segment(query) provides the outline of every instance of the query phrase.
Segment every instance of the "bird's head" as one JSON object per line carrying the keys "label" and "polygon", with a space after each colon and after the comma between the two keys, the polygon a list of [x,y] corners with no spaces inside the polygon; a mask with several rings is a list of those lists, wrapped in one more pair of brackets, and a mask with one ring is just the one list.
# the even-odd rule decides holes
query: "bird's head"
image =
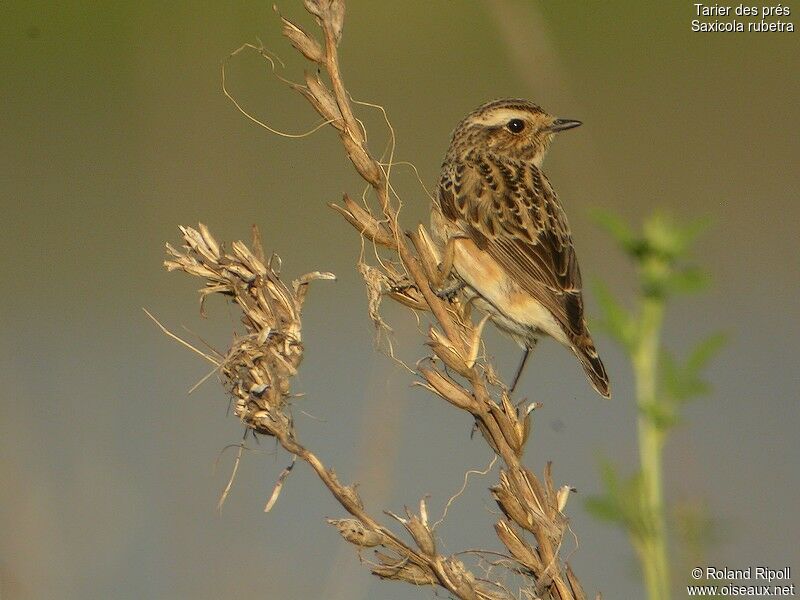
{"label": "bird's head", "polygon": [[473,149],[485,149],[500,155],[520,160],[530,161],[540,167],[554,134],[581,125],[581,121],[557,118],[550,115],[537,105],[524,99],[501,99],[484,104],[472,112],[459,124],[454,132],[451,144],[451,152],[466,153]]}

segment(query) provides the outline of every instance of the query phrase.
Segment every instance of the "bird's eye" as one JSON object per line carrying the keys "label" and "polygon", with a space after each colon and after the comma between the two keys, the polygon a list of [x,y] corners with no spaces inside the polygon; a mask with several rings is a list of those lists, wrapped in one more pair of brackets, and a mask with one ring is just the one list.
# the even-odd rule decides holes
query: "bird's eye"
{"label": "bird's eye", "polygon": [[525,127],[525,122],[520,119],[513,119],[508,122],[506,126],[508,130],[515,134],[519,133],[523,131]]}

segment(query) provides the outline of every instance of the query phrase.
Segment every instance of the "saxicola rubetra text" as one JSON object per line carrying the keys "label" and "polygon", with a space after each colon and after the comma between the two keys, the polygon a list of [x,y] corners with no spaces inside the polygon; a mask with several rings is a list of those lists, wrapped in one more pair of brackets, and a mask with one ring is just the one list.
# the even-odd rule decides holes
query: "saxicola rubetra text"
{"label": "saxicola rubetra text", "polygon": [[456,128],[442,167],[437,197],[433,205],[431,224],[434,236],[444,250],[442,276],[454,275],[478,308],[488,313],[499,328],[509,334],[526,350],[510,390],[515,387],[529,353],[541,334],[549,335],[574,352],[593,387],[604,397],[610,397],[609,379],[597,353],[584,316],[581,276],[567,218],[554,190],[541,168],[544,157],[555,133],[582,125],[579,121],[555,118],[531,102],[520,99],[502,99],[485,104],[468,115]]}

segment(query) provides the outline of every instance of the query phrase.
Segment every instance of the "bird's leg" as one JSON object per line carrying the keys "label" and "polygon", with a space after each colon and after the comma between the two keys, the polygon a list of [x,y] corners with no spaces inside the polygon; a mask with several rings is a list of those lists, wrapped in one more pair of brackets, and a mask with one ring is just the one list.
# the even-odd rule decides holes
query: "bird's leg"
{"label": "bird's leg", "polygon": [[447,241],[444,251],[444,256],[442,261],[439,266],[439,271],[437,279],[433,282],[434,286],[434,291],[439,298],[444,299],[450,299],[466,285],[459,277],[452,286],[443,287],[444,283],[452,276],[455,252],[455,239],[452,238]]}
{"label": "bird's leg", "polygon": [[513,380],[513,382],[509,390],[509,395],[513,393],[518,383],[527,361],[532,350],[535,346],[535,342],[533,342],[533,345],[526,345],[523,356],[520,362]]}
{"label": "bird's leg", "polygon": [[509,390],[509,394],[513,394],[520,378],[530,353],[530,348],[526,346],[524,352],[523,356],[520,362],[513,380],[513,382]]}

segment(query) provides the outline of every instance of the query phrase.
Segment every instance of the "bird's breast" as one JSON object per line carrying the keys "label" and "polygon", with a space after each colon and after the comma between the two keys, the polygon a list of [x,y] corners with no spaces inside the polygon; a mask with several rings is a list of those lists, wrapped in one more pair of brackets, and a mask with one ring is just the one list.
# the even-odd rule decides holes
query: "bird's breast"
{"label": "bird's breast", "polygon": [[478,248],[471,239],[459,238],[454,241],[454,267],[459,276],[503,317],[519,325],[521,330],[541,331],[565,345],[570,346],[569,342],[561,327],[551,313],[527,291],[520,287],[506,271],[486,252]]}

